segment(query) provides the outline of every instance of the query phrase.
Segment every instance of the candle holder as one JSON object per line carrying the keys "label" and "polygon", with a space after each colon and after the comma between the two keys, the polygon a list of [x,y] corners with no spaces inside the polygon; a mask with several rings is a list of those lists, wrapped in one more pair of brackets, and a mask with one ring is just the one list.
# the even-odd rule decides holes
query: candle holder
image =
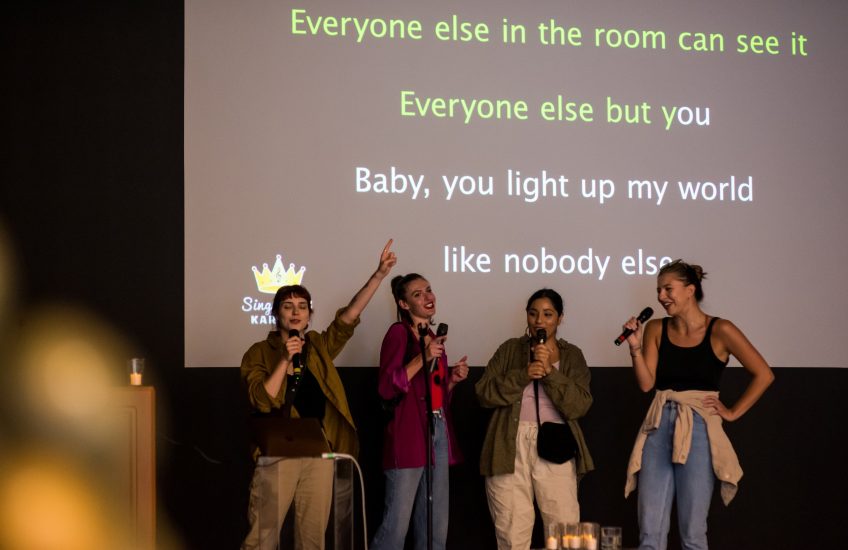
{"label": "candle holder", "polygon": [[598,523],[586,522],[581,522],[579,525],[580,537],[582,544],[581,548],[585,550],[598,550],[600,533],[600,527]]}
{"label": "candle holder", "polygon": [[560,550],[560,546],[561,528],[559,522],[552,522],[547,527],[547,535],[545,541],[545,550]]}
{"label": "candle holder", "polygon": [[142,377],[145,365],[145,358],[132,358],[127,361],[130,380],[130,385],[137,386],[142,386]]}
{"label": "candle holder", "polygon": [[562,528],[562,550],[573,550],[580,549],[582,541],[581,541],[579,525],[578,523],[565,523]]}

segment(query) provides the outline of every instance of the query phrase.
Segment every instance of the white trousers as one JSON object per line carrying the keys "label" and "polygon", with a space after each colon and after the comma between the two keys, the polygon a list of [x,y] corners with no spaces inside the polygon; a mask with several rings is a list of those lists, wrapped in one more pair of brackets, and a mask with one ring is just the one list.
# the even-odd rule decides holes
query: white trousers
{"label": "white trousers", "polygon": [[536,422],[520,422],[518,427],[514,473],[486,477],[486,489],[489,508],[494,523],[499,550],[529,550],[535,518],[534,497],[539,507],[546,533],[549,525],[559,523],[575,523],[579,521],[579,505],[577,499],[577,485],[574,459],[562,464],[554,464],[538,457],[536,445],[538,430]]}
{"label": "white trousers", "polygon": [[334,461],[317,458],[289,458],[283,459],[260,457],[255,470],[251,488],[249,511],[250,530],[242,546],[242,550],[273,550],[278,547],[280,531],[289,508],[293,501],[295,506],[295,550],[325,550],[325,534],[331,509],[334,475]]}

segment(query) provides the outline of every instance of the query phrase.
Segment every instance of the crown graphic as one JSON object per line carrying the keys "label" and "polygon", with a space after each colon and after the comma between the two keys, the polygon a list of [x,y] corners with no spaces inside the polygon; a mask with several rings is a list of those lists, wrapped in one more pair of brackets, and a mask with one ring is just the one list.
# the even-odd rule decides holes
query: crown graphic
{"label": "crown graphic", "polygon": [[300,285],[305,271],[305,266],[301,266],[299,271],[295,272],[294,264],[290,263],[287,270],[284,269],[281,255],[277,253],[275,263],[273,269],[269,269],[268,263],[263,263],[263,268],[260,272],[255,265],[252,267],[258,290],[263,293],[275,294],[280,287],[290,285]]}

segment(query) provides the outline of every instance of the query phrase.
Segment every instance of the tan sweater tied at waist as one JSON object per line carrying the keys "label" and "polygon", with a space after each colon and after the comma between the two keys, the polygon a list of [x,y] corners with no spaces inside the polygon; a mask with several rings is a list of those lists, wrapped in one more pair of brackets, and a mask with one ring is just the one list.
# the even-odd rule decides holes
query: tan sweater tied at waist
{"label": "tan sweater tied at waist", "polygon": [[713,395],[718,396],[717,392],[691,390],[678,392],[671,390],[658,390],[656,393],[638,434],[628,463],[625,490],[625,498],[637,487],[637,473],[641,470],[642,456],[645,441],[649,434],[658,428],[664,406],[668,400],[677,403],[677,416],[674,428],[672,462],[678,464],[685,464],[688,457],[691,445],[693,422],[693,411],[701,416],[705,421],[714,473],[721,484],[721,496],[724,504],[728,505],[735,495],[743,473],[736,454],[722,426],[722,418],[703,408],[703,400],[706,396]]}

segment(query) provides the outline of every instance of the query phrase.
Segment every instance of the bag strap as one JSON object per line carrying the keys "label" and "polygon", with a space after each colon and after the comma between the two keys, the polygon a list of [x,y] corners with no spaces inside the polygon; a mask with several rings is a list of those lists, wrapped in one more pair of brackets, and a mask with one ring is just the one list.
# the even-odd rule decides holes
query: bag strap
{"label": "bag strap", "polygon": [[539,383],[537,379],[533,381],[534,387],[534,392],[535,408],[537,420],[537,425],[541,426],[539,408],[538,387]]}
{"label": "bag strap", "polygon": [[[540,416],[539,409],[539,401],[538,394],[539,380],[533,380],[534,390],[535,409],[536,413],[537,421],[537,425],[541,426]],[[529,359],[531,363],[534,359],[534,355],[532,349],[532,342],[531,347],[529,351]]]}

